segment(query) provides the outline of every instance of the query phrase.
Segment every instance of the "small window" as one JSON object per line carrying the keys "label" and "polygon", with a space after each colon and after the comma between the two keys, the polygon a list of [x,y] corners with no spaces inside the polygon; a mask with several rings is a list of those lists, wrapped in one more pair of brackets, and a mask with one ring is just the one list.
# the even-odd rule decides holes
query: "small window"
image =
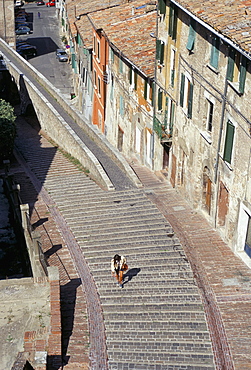
{"label": "small window", "polygon": [[94,70],[94,86],[96,89],[97,85],[97,74],[95,68]]}
{"label": "small window", "polygon": [[100,60],[100,42],[101,41],[97,40],[97,59]]}
{"label": "small window", "polygon": [[170,37],[174,40],[176,40],[177,34],[177,27],[178,11],[176,6],[172,3],[171,2],[169,9],[169,26],[168,33]]}
{"label": "small window", "polygon": [[124,114],[124,100],[123,96],[120,95],[120,100],[119,104],[120,102],[119,109],[120,114],[123,118]]}
{"label": "small window", "polygon": [[119,60],[119,72],[122,73],[123,73],[123,62],[120,58]]}
{"label": "small window", "polygon": [[101,80],[99,76],[98,79],[98,93],[101,97]]}
{"label": "small window", "polygon": [[165,43],[161,40],[156,40],[156,58],[159,62],[162,66],[164,62],[164,57]]}
{"label": "small window", "polygon": [[159,0],[159,13],[162,14],[166,14],[166,5],[165,0]]}
{"label": "small window", "polygon": [[192,118],[192,113],[193,93],[193,85],[186,75],[185,76],[182,72],[181,77],[180,96],[180,106],[182,107],[186,114],[188,118]]}
{"label": "small window", "polygon": [[219,53],[219,38],[216,36],[212,36],[211,54],[210,57],[210,64],[213,68],[218,69]]}
{"label": "small window", "polygon": [[110,100],[113,101],[114,95],[114,79],[113,75],[111,75],[111,79],[110,90]]}
{"label": "small window", "polygon": [[93,52],[95,56],[96,54],[96,37],[94,33],[93,44]]}
{"label": "small window", "polygon": [[207,119],[207,130],[210,132],[212,132],[213,119],[213,115],[214,105],[211,101],[207,100],[208,104]]}
{"label": "small window", "polygon": [[227,124],[226,133],[224,150],[223,159],[230,164],[231,164],[232,156],[233,145],[234,139],[235,130],[235,126],[228,120]]}
{"label": "small window", "polygon": [[237,52],[234,48],[230,48],[229,53],[227,71],[227,79],[235,84],[240,94],[244,94],[246,75],[247,64],[247,60],[246,57]]}
{"label": "small window", "polygon": [[175,70],[175,63],[176,51],[173,49],[171,49],[171,55],[170,72],[170,84],[173,88],[174,86]]}
{"label": "small window", "polygon": [[163,90],[159,89],[158,92],[158,110],[161,111],[163,106],[162,104],[163,98]]}
{"label": "small window", "polygon": [[114,53],[113,49],[110,49],[110,58],[112,65],[114,62]]}
{"label": "small window", "polygon": [[192,18],[190,18],[190,22],[189,31],[188,39],[186,47],[189,51],[192,51],[194,49],[195,37],[196,34],[195,29],[195,25],[196,23],[194,19]]}

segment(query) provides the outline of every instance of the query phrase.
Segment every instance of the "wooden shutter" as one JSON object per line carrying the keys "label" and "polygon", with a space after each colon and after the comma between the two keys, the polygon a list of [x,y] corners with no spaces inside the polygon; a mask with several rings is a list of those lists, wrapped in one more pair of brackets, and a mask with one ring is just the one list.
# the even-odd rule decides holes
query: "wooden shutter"
{"label": "wooden shutter", "polygon": [[156,42],[156,59],[159,60],[160,60],[161,50],[161,40],[157,39]]}
{"label": "wooden shutter", "polygon": [[195,37],[196,34],[195,29],[195,22],[191,17],[190,21],[189,34],[187,43],[186,48],[190,51],[192,51],[194,47]]}
{"label": "wooden shutter", "polygon": [[191,83],[189,83],[188,99],[188,107],[187,114],[188,118],[192,118],[192,111],[193,95],[193,84]]}
{"label": "wooden shutter", "polygon": [[219,38],[217,36],[213,36],[212,41],[212,45],[211,52],[210,63],[213,68],[218,69],[219,50]]}
{"label": "wooden shutter", "polygon": [[172,38],[173,34],[173,26],[174,10],[172,4],[170,4],[169,11],[169,25],[168,32],[169,36],[171,36]]}
{"label": "wooden shutter", "polygon": [[169,99],[170,98],[166,97],[165,106],[164,121],[165,130],[167,128],[168,120],[168,111]]}
{"label": "wooden shutter", "polygon": [[234,66],[235,62],[235,51],[232,47],[229,52],[228,61],[227,74],[227,78],[229,81],[233,81]]}
{"label": "wooden shutter", "polygon": [[181,74],[181,79],[180,94],[180,106],[183,107],[184,105],[184,94],[185,80],[185,76],[182,72]]}
{"label": "wooden shutter", "polygon": [[166,4],[164,0],[159,0],[159,13],[162,14],[166,14]]}
{"label": "wooden shutter", "polygon": [[158,110],[162,110],[162,100],[163,92],[160,88],[158,91]]}
{"label": "wooden shutter", "polygon": [[245,83],[246,75],[247,63],[247,59],[242,55],[240,68],[239,83],[239,92],[242,94],[244,94]]}
{"label": "wooden shutter", "polygon": [[164,46],[165,46],[164,42],[161,41],[160,48],[160,57],[159,61],[160,59],[160,64],[163,64],[164,60]]}
{"label": "wooden shutter", "polygon": [[134,70],[134,90],[137,90],[137,78],[138,76],[136,72]]}
{"label": "wooden shutter", "polygon": [[120,114],[123,118],[124,114],[124,99],[121,95],[120,97]]}
{"label": "wooden shutter", "polygon": [[235,131],[235,128],[233,124],[229,121],[227,123],[226,137],[225,140],[225,145],[223,158],[226,162],[231,163],[232,152],[234,135]]}
{"label": "wooden shutter", "polygon": [[144,82],[144,99],[147,100],[148,85],[148,83],[146,79]]}
{"label": "wooden shutter", "polygon": [[129,80],[130,86],[132,83],[132,69],[133,68],[129,67]]}

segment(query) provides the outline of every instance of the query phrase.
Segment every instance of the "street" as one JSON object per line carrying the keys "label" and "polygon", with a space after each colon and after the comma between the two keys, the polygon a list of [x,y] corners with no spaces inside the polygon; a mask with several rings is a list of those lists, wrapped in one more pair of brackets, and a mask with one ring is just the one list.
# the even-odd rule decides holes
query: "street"
{"label": "street", "polygon": [[[59,62],[56,58],[56,49],[63,47],[59,34],[58,21],[56,14],[56,8],[54,7],[39,6],[35,3],[27,4],[23,7],[30,16],[33,21],[33,33],[29,35],[17,36],[17,40],[22,39],[37,47],[38,56],[31,58],[28,61],[51,82],[54,86],[60,90],[62,94],[66,94],[69,98],[71,92],[73,91],[72,74],[71,65],[65,62]],[[40,13],[40,17],[38,16],[38,12]]]}

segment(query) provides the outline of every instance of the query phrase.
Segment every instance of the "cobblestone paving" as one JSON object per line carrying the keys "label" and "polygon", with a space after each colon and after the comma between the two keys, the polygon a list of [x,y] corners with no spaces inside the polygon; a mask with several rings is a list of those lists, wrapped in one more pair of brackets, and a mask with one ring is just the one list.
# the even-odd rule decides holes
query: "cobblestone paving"
{"label": "cobblestone paving", "polygon": [[[142,190],[133,189],[105,192],[82,173],[75,171],[65,158],[42,137],[28,134],[29,129],[25,134],[22,130],[22,140],[18,140],[18,146],[31,170],[30,174],[39,196],[34,196],[34,204],[40,199],[47,204],[48,219],[53,215],[64,241],[55,240],[48,250],[49,256],[57,259],[57,265],[62,257],[59,253],[63,248],[67,261],[62,262],[61,274],[65,276],[65,285],[61,292],[71,294],[77,308],[79,279],[81,277],[85,293],[89,321],[91,369],[129,370],[200,369],[215,369],[211,344],[200,295],[191,268],[183,249],[172,228],[154,204],[150,201]],[[110,275],[110,259],[116,253],[123,253],[128,259],[129,269],[125,276],[124,286],[121,290]],[[86,330],[84,314],[77,317],[71,312],[72,321],[66,339],[66,354],[69,358],[69,366],[75,351],[72,328]],[[102,340],[102,325],[99,313],[103,313],[107,348],[108,364],[95,354],[99,351],[105,353]],[[85,333],[75,352],[86,351],[87,339],[84,345]],[[99,337],[92,336],[96,326],[100,326]],[[70,255],[74,262],[79,275],[70,261]],[[47,231],[53,235],[56,226]]]}

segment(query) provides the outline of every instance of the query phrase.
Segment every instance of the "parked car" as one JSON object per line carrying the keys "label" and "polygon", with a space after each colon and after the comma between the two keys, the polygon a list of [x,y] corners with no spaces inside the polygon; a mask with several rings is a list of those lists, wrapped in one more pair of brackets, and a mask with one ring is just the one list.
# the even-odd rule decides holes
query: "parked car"
{"label": "parked car", "polygon": [[49,7],[55,6],[55,1],[50,1],[46,3],[46,6]]}
{"label": "parked car", "polygon": [[19,27],[18,29],[16,29],[15,33],[18,35],[26,34],[30,34],[31,33],[31,29],[29,27],[25,26],[23,26]]}
{"label": "parked car", "polygon": [[29,45],[23,45],[19,47],[18,47],[16,51],[23,57],[26,59],[33,57],[37,55],[37,50],[35,46]]}
{"label": "parked car", "polygon": [[37,6],[45,5],[45,2],[43,1],[37,1]]}
{"label": "parked car", "polygon": [[66,51],[62,49],[57,49],[56,52],[56,58],[61,62],[67,62],[68,60],[68,55]]}
{"label": "parked car", "polygon": [[27,20],[28,19],[24,16],[19,16],[15,18],[15,22],[26,22]]}
{"label": "parked car", "polygon": [[29,24],[30,23],[24,22],[17,22],[15,25],[15,29],[17,29],[21,27],[29,27],[30,29]]}
{"label": "parked car", "polygon": [[15,4],[15,8],[22,7],[24,4],[25,3],[21,0],[16,0]]}

